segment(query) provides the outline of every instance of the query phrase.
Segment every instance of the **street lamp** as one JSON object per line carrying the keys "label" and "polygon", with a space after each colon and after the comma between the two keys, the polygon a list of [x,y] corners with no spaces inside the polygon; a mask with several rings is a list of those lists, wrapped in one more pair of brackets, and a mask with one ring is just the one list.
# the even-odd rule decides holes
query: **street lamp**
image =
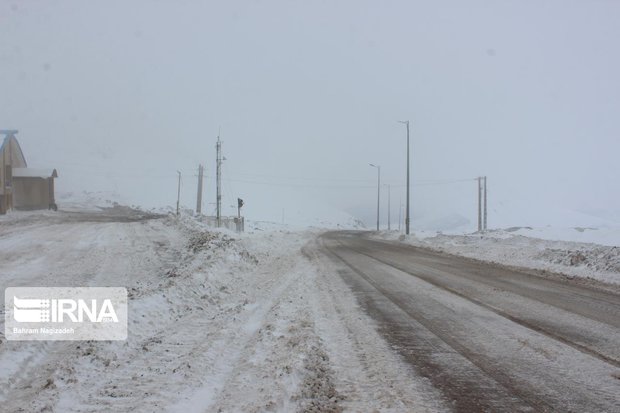
{"label": "street lamp", "polygon": [[399,233],[401,232],[402,214],[403,205],[402,202],[402,198],[399,198],[399,212],[398,225],[398,229]]}
{"label": "street lamp", "polygon": [[406,187],[406,210],[405,227],[407,236],[410,232],[410,131],[409,124],[410,124],[409,120],[405,121],[397,121],[406,125],[407,135],[407,153],[406,182],[407,180]]}
{"label": "street lamp", "polygon": [[380,185],[381,187],[380,180],[380,175],[381,167],[380,165],[368,164],[372,167],[377,168],[378,174],[377,196],[377,231],[379,231],[380,219]]}

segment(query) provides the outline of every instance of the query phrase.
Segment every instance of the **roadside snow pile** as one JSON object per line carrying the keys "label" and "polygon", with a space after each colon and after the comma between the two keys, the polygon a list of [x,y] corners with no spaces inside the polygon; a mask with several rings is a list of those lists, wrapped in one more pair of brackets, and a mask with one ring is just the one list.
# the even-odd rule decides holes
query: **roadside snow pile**
{"label": "roadside snow pile", "polygon": [[543,239],[520,235],[512,228],[508,230],[495,230],[482,234],[449,235],[440,233],[418,232],[409,237],[402,236],[395,232],[390,233],[384,232],[376,236],[382,239],[393,240],[399,240],[411,245],[428,248],[438,251],[505,265],[559,273],[572,277],[588,278],[610,283],[620,284],[620,247],[599,245],[595,244]]}
{"label": "roadside snow pile", "polygon": [[[171,216],[137,221],[123,215],[118,214],[85,211],[28,218],[28,225],[0,226],[2,285],[126,286],[129,298],[128,340],[115,342],[13,342],[0,339],[0,411],[131,411],[135,412],[170,411],[263,411],[270,408],[282,411],[297,410],[298,406],[329,405],[333,396],[327,359],[312,359],[321,345],[310,320],[307,325],[297,318],[307,288],[297,283],[304,273],[298,267],[304,263],[299,250],[311,235],[263,233],[253,236],[206,228],[192,218]],[[4,329],[2,316],[0,330]]]}
{"label": "roadside snow pile", "polygon": [[235,240],[235,239],[221,233],[204,231],[205,232],[194,231],[190,237],[188,243],[188,248],[194,253],[215,248],[225,248],[230,246]]}
{"label": "roadside snow pile", "polygon": [[549,240],[556,240],[569,241],[581,243],[590,243],[609,246],[620,246],[620,227],[608,225],[597,227],[548,227],[535,228],[529,227],[517,227],[504,230],[515,232],[513,233],[524,236]]}
{"label": "roadside snow pile", "polygon": [[547,261],[564,266],[577,267],[585,267],[597,272],[605,272],[620,273],[620,247],[595,246],[589,249],[583,248],[573,250],[547,248],[542,252],[538,254],[535,258],[543,261]]}

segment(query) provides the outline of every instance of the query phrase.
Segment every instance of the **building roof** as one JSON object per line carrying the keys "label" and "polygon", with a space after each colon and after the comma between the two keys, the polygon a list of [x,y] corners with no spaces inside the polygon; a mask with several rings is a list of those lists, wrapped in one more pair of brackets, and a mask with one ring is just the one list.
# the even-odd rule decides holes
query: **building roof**
{"label": "building roof", "polygon": [[58,176],[56,169],[46,169],[24,168],[12,168],[12,174],[14,178],[45,178],[43,179],[50,178],[57,178]]}
{"label": "building roof", "polygon": [[14,164],[19,165],[23,165],[24,168],[28,166],[20,146],[17,140],[14,135],[18,131],[10,130],[0,130],[0,135],[5,134],[6,136],[0,148],[0,153],[3,153],[5,146],[9,147],[9,143],[13,143],[10,145]]}

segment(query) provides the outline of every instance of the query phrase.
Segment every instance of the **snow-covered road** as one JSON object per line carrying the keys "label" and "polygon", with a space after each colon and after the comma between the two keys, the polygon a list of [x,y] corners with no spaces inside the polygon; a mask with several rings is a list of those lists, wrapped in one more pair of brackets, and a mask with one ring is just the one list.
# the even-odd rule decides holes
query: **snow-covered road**
{"label": "snow-covered road", "polygon": [[331,257],[338,272],[356,294],[365,311],[377,321],[383,334],[403,358],[418,372],[431,380],[433,386],[441,390],[444,399],[450,400],[453,411],[596,411],[620,411],[620,295],[601,284],[602,289],[576,281],[549,279],[480,262],[391,242],[373,240],[358,232],[336,232],[323,235],[320,239],[325,254]]}
{"label": "snow-covered road", "polygon": [[121,286],[129,289],[129,333],[127,341],[31,342],[8,341],[0,334],[0,412],[85,412],[118,411],[148,412],[379,411],[408,412],[459,411],[533,411],[541,410],[620,411],[620,302],[617,291],[599,290],[575,281],[549,279],[392,242],[371,240],[362,233],[272,230],[241,234],[211,230],[193,218],[153,215],[117,206],[99,211],[16,213],[0,218],[0,286]]}
{"label": "snow-covered road", "polygon": [[210,231],[194,220],[136,214],[130,210],[112,209],[99,212],[33,213],[9,215],[0,221],[0,286],[125,286],[129,292],[129,338],[120,342],[15,342],[0,336],[0,410],[4,412],[56,411],[71,412],[130,411],[138,412],[287,411],[444,411],[448,408],[439,391],[403,361],[378,332],[375,322],[361,310],[353,293],[316,248],[317,231],[276,231],[242,235]]}

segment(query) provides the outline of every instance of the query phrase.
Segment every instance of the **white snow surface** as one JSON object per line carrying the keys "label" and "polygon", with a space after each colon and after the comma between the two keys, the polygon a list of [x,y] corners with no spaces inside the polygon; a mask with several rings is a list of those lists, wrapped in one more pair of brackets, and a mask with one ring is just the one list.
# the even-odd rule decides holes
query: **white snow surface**
{"label": "white snow surface", "polygon": [[544,227],[540,228],[522,227],[515,227],[501,230],[493,230],[482,233],[444,233],[429,231],[414,231],[409,237],[393,231],[385,231],[372,235],[379,239],[400,241],[411,245],[423,247],[452,254],[510,266],[547,271],[573,277],[586,278],[613,284],[620,284],[620,228],[564,228]]}
{"label": "white snow surface", "polygon": [[17,342],[4,339],[4,317],[0,317],[0,411],[98,412],[102,411],[169,412],[352,411],[446,411],[436,390],[401,361],[376,331],[374,322],[361,311],[351,291],[312,247],[318,230],[293,231],[259,223],[251,225],[250,233],[240,234],[207,228],[191,217],[157,217],[116,205],[104,210],[82,209],[76,204],[70,211],[14,212],[0,218],[0,287],[13,286],[125,286],[129,293],[129,338],[122,342]]}

